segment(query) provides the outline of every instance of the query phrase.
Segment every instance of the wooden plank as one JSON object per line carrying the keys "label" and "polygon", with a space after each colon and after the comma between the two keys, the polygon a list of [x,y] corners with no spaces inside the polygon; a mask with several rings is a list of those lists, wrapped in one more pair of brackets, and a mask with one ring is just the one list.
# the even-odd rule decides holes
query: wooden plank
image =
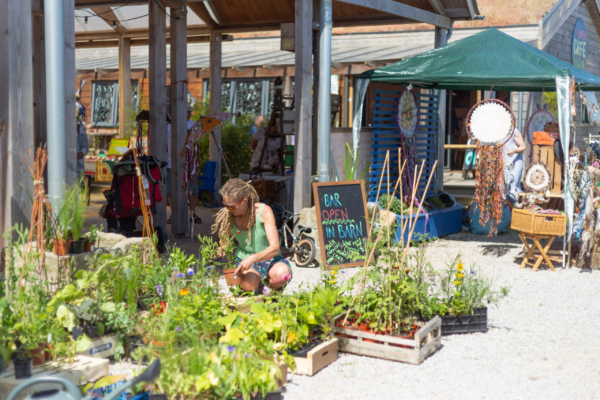
{"label": "wooden plank", "polygon": [[440,1],[441,0],[429,0],[429,2],[434,9],[437,13],[443,16],[446,16],[446,12],[443,6]]}
{"label": "wooden plank", "polygon": [[91,9],[97,16],[103,20],[117,32],[121,35],[127,34],[127,29],[122,25],[118,17],[113,11],[111,7],[96,7]]}
{"label": "wooden plank", "polygon": [[[2,52],[0,59],[0,105],[2,113],[0,117],[3,121],[3,129],[0,133],[0,207],[0,226],[4,232],[15,223],[22,223],[28,226],[31,213],[31,203],[29,196],[34,191],[29,171],[22,160],[21,155],[29,156],[29,152],[33,147],[33,105],[32,27],[31,0],[0,0],[0,15],[0,29],[2,33],[0,41]],[[6,246],[6,239],[2,239],[3,246]]]}
{"label": "wooden plank", "polygon": [[[68,363],[52,361],[32,368],[32,378],[47,377],[60,377],[64,378],[78,386],[97,380],[109,374],[109,360],[94,358],[83,356],[77,356],[73,363]],[[14,373],[14,364],[10,362],[8,368],[0,374],[0,399],[6,399],[11,392],[20,384],[24,382],[23,380],[16,380]],[[23,398],[25,394],[30,394],[37,391],[59,388],[63,388],[61,385],[53,384],[38,384],[28,388],[20,398]]]}
{"label": "wooden plank", "polygon": [[337,0],[344,3],[352,4],[398,16],[403,17],[420,22],[426,23],[447,29],[451,29],[451,23],[450,18],[437,14],[390,0]]}
{"label": "wooden plank", "polygon": [[562,178],[563,164],[557,159],[555,159],[553,181],[552,187],[551,189],[551,193],[560,193],[562,189],[561,187],[562,183]]}
{"label": "wooden plank", "polygon": [[[148,0],[149,24],[150,37],[149,52],[149,109],[150,115],[149,128],[150,132],[149,153],[162,161],[166,161],[166,116],[167,112],[166,108],[167,104],[166,97],[167,92],[166,83],[166,21],[164,13],[160,8],[155,0]],[[166,229],[166,190],[165,183],[161,181],[160,186],[160,190],[163,195],[163,201],[156,203],[156,214],[154,218],[154,226],[160,226]]]}
{"label": "wooden plank", "polygon": [[46,97],[46,83],[45,36],[45,21],[43,15],[34,15],[32,18],[33,39],[32,44],[33,68],[33,94],[34,116],[34,139],[33,143],[35,149],[41,144],[46,144],[47,140]]}
{"label": "wooden plank", "polygon": [[303,208],[311,206],[311,164],[312,160],[311,139],[312,85],[313,8],[313,0],[295,0],[295,103],[296,117],[295,129],[296,135],[295,140],[294,195],[294,212],[299,213]]}
{"label": "wooden plank", "polygon": [[179,235],[185,235],[188,230],[188,206],[187,195],[183,186],[184,159],[180,157],[179,150],[184,147],[187,136],[187,94],[188,88],[187,81],[187,39],[186,30],[187,20],[186,13],[179,8],[170,8],[170,14],[176,18],[171,20],[170,28],[171,36],[170,56],[171,108],[171,141],[168,145],[170,149],[175,149],[170,152],[171,162],[171,206],[172,234]]}
{"label": "wooden plank", "polygon": [[217,22],[213,20],[209,12],[204,3],[200,2],[191,2],[187,4],[188,8],[194,12],[211,30],[217,29],[218,25]]}
{"label": "wooden plank", "polygon": [[[436,156],[437,160],[444,160],[445,153],[446,123],[447,102],[446,101],[446,90],[441,90],[439,94],[439,102],[438,113],[439,115],[437,133],[436,137],[437,141],[437,154]],[[435,32],[434,47],[436,48],[441,47],[447,44],[447,30],[435,26]],[[438,162],[436,173],[436,180],[440,191],[443,190],[444,162]]]}
{"label": "wooden plank", "polygon": [[[210,112],[220,112],[222,105],[221,87],[222,83],[222,40],[221,35],[213,31],[210,37]],[[210,144],[209,147],[209,159],[212,161],[217,161],[222,168],[222,163],[219,151],[217,146],[221,146],[221,128],[217,127],[209,137]],[[214,187],[215,191],[219,190],[221,186],[221,175],[220,172],[217,176]]]}
{"label": "wooden plank", "polygon": [[579,0],[559,0],[553,7],[541,20],[539,26],[540,31],[538,41],[538,48],[543,49],[550,41],[554,35],[563,25],[571,15],[575,9],[579,6],[580,2]]}
{"label": "wooden plank", "polygon": [[475,15],[475,10],[473,2],[473,0],[465,0],[467,4],[468,12],[469,10],[470,19],[473,20],[476,14]]}
{"label": "wooden plank", "polygon": [[131,79],[131,38],[121,38],[119,41],[119,137],[123,139],[126,135],[126,132],[132,129],[131,113],[133,89]]}
{"label": "wooden plank", "polygon": [[67,167],[66,178],[68,182],[75,182],[77,179],[77,152],[76,145],[77,141],[76,124],[76,118],[74,118],[74,113],[76,100],[75,96],[76,92],[75,81],[76,72],[75,59],[75,35],[74,0],[63,0],[63,23],[64,45],[64,67],[65,117],[64,121],[65,127],[65,142]]}

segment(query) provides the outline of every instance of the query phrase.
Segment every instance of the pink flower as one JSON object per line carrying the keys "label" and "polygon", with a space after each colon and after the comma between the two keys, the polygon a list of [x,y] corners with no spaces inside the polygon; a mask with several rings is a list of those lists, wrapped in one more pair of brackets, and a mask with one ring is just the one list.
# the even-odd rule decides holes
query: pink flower
{"label": "pink flower", "polygon": [[264,286],[262,292],[263,295],[265,296],[269,296],[271,292],[271,290],[268,286]]}
{"label": "pink flower", "polygon": [[596,161],[594,161],[593,166],[596,168],[600,167],[600,162]]}
{"label": "pink flower", "polygon": [[282,281],[287,281],[292,279],[292,275],[290,274],[291,275],[286,275],[282,276]]}

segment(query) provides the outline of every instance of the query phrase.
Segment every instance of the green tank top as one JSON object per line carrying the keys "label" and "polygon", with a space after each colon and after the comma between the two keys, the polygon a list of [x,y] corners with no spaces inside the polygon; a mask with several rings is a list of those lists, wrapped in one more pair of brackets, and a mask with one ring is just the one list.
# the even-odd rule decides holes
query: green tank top
{"label": "green tank top", "polygon": [[[258,210],[258,214],[256,218],[255,224],[250,231],[239,230],[240,234],[235,224],[233,227],[233,233],[238,242],[238,247],[236,251],[236,258],[244,259],[250,256],[261,252],[268,248],[269,244],[261,214],[264,204],[262,204]],[[250,243],[248,243],[247,238],[249,233],[251,234]]]}

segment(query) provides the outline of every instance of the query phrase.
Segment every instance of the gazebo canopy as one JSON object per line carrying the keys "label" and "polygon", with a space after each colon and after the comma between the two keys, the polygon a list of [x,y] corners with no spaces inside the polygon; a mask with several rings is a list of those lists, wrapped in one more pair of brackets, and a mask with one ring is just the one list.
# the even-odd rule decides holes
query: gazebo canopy
{"label": "gazebo canopy", "polygon": [[422,53],[409,59],[363,73],[358,77],[376,82],[403,85],[411,84],[415,87],[462,90],[531,91],[554,91],[556,87],[555,78],[559,76],[572,76],[583,90],[600,90],[600,78],[504,33],[496,29],[492,28],[480,33],[436,49]]}

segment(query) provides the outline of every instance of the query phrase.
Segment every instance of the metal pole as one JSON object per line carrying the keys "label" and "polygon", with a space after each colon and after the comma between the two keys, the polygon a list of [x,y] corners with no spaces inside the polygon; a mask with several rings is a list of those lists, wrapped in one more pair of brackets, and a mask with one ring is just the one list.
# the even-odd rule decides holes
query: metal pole
{"label": "metal pole", "polygon": [[320,5],[320,25],[321,31],[319,39],[319,49],[320,53],[319,62],[319,145],[319,182],[328,182],[330,179],[329,167],[330,169],[330,143],[331,111],[331,43],[332,21],[332,0],[321,0]]}
{"label": "metal pole", "polygon": [[[67,153],[65,145],[65,100],[64,63],[63,7],[62,0],[46,0],[44,6],[45,21],[46,77],[47,131],[48,163],[48,197],[54,208],[58,211],[63,194],[63,190],[66,179],[66,157]],[[74,109],[71,117],[76,118]]]}
{"label": "metal pole", "polygon": [[521,133],[522,135],[522,116],[523,96],[523,92],[519,92],[518,103],[518,129]]}

